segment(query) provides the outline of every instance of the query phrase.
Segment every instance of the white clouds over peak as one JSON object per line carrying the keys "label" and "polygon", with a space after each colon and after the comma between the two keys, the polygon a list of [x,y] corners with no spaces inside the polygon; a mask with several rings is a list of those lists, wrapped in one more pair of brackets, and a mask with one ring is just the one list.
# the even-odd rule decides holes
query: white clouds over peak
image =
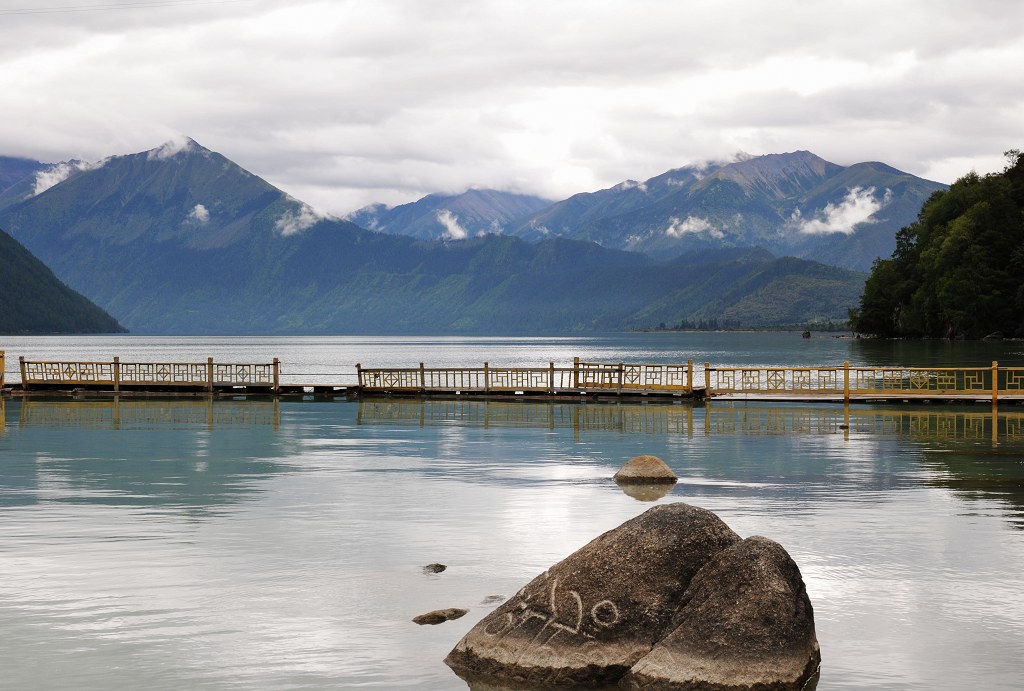
{"label": "white clouds over peak", "polygon": [[147,160],[165,160],[173,157],[179,154],[192,151],[196,148],[196,144],[191,138],[180,136],[166,142],[160,146],[149,151],[147,155]]}
{"label": "white clouds over peak", "polygon": [[808,234],[822,234],[839,233],[849,235],[855,233],[855,227],[860,224],[876,222],[872,217],[892,200],[892,192],[887,189],[881,197],[876,196],[874,187],[863,188],[857,187],[850,189],[842,201],[836,204],[830,203],[814,218],[804,219],[799,210],[795,211],[790,222],[795,225],[800,232]]}
{"label": "white clouds over peak", "polygon": [[93,163],[74,161],[58,163],[36,173],[33,195],[37,195],[66,180],[73,175],[80,172],[96,169],[101,167],[105,164],[106,160]]}

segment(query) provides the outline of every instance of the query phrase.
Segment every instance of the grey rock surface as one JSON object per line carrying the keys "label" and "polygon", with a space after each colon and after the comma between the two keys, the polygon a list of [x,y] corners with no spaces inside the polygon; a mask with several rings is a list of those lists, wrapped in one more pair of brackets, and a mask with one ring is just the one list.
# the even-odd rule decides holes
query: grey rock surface
{"label": "grey rock surface", "polygon": [[681,503],[657,506],[595,539],[530,582],[515,595],[480,621],[454,648],[444,661],[464,678],[498,678],[520,684],[551,685],[601,685],[615,682],[670,632],[678,604],[697,572],[723,549],[740,542],[740,537],[710,511]]}
{"label": "grey rock surface", "polygon": [[781,691],[801,689],[819,667],[820,653],[814,630],[813,610],[797,565],[781,545],[764,537],[753,536],[724,550],[699,572],[684,595],[672,631],[627,673],[621,683],[624,688],[649,690],[754,691]]}

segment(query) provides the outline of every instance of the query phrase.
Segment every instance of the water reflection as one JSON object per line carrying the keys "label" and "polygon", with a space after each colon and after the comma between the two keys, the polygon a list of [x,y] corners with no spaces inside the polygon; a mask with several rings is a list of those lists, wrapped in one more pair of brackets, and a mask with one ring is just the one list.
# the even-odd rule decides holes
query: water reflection
{"label": "water reflection", "polygon": [[711,402],[705,405],[606,403],[571,404],[554,402],[451,400],[372,399],[359,400],[356,424],[365,426],[410,424],[428,426],[456,423],[460,426],[571,429],[576,433],[615,431],[631,434],[734,435],[791,434],[841,434],[848,440],[851,434],[878,434],[904,436],[915,439],[987,441],[994,445],[1004,442],[1024,442],[1024,412],[1012,407],[975,409],[951,407],[859,407],[828,405]]}
{"label": "water reflection", "polygon": [[[369,427],[415,426],[454,431],[465,427],[571,430],[574,441],[583,442],[589,435],[604,440],[604,433],[620,433],[623,439],[635,440],[637,435],[656,435],[669,439],[699,440],[765,436],[823,437],[833,457],[847,459],[844,481],[858,484],[865,491],[893,490],[891,477],[875,466],[884,462],[871,439],[893,439],[922,448],[925,471],[915,481],[948,489],[967,500],[998,500],[1010,509],[1007,519],[1018,528],[1024,525],[1024,411],[1016,407],[988,408],[942,406],[888,407],[714,402],[704,405],[604,403],[510,402],[506,401],[366,399],[358,402],[357,425]],[[767,487],[763,469],[756,461],[738,461],[731,471],[749,486],[764,485],[763,492],[785,491],[785,485],[773,481]],[[794,456],[778,468],[788,478],[812,481],[823,471]],[[639,501],[658,501],[673,488],[662,486],[625,492]],[[685,477],[676,495],[693,496],[707,479]]]}
{"label": "water reflection", "polygon": [[53,400],[27,399],[21,403],[20,426],[81,427],[109,427],[113,428],[173,425],[205,425],[210,426],[243,425],[271,425],[277,428],[280,423],[280,406],[278,400],[227,400],[205,397],[198,399],[126,399],[115,397],[111,399],[85,400],[70,400],[65,398]]}
{"label": "water reflection", "polygon": [[280,414],[278,402],[266,400],[213,401],[209,399],[140,400],[116,399],[98,400],[31,400],[0,402],[8,446],[0,470],[0,507],[37,505],[44,502],[73,503],[145,507],[182,507],[193,513],[205,514],[215,507],[235,503],[259,491],[259,479],[288,469],[279,461],[286,440],[279,434]]}

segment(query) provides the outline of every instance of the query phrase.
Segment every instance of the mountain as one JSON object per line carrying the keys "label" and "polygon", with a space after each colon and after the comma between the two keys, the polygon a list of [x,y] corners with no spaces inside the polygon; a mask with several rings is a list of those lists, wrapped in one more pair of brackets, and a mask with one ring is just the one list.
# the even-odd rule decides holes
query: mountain
{"label": "mountain", "polygon": [[2,192],[18,182],[33,175],[37,172],[47,167],[47,165],[38,161],[23,158],[0,156],[0,192]]}
{"label": "mountain", "polygon": [[606,190],[576,195],[508,225],[507,232],[531,240],[553,236],[595,241],[607,247],[637,251],[664,258],[695,250],[720,247],[761,247],[776,254],[808,258],[848,268],[866,271],[877,257],[889,255],[895,247],[895,232],[912,221],[929,195],[947,186],[910,175],[879,162],[861,163],[843,168],[804,150],[791,153],[742,158],[733,162],[675,169],[643,182],[628,181]]}
{"label": "mountain", "polygon": [[370,231],[344,220],[326,217],[191,139],[81,167],[53,186],[29,185],[0,205],[0,223],[71,285],[104,307],[136,333],[298,334],[543,333],[624,329],[733,313],[748,326],[786,325],[816,319],[842,321],[863,285],[864,276],[798,260],[776,259],[764,251],[740,249],[662,262],[647,256],[560,237],[532,244],[516,237],[490,234],[458,241],[431,241]]}
{"label": "mountain", "polygon": [[7,233],[0,231],[0,334],[112,333],[125,331],[110,315],[59,281],[52,272]]}
{"label": "mountain", "polygon": [[377,204],[365,207],[347,216],[346,219],[362,227],[391,234],[406,235],[423,239],[463,239],[481,234],[502,232],[506,224],[550,205],[551,201],[538,197],[484,189],[471,189],[459,195],[429,195],[411,203],[392,207]]}

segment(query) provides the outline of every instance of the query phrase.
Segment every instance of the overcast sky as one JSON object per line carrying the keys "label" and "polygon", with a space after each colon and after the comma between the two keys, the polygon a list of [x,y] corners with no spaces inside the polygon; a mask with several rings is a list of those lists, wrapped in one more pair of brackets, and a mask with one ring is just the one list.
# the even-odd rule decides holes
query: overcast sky
{"label": "overcast sky", "polygon": [[1003,150],[1024,147],[1024,4],[1016,0],[799,1],[735,0],[321,0],[0,0],[0,153],[54,162],[78,157],[88,161],[155,148],[168,139],[188,135],[321,211],[340,215],[371,202],[402,203],[435,191],[458,192],[475,185],[560,198],[706,160],[807,149],[839,165],[876,159],[923,177],[948,183],[972,169],[982,174],[1003,168]]}

